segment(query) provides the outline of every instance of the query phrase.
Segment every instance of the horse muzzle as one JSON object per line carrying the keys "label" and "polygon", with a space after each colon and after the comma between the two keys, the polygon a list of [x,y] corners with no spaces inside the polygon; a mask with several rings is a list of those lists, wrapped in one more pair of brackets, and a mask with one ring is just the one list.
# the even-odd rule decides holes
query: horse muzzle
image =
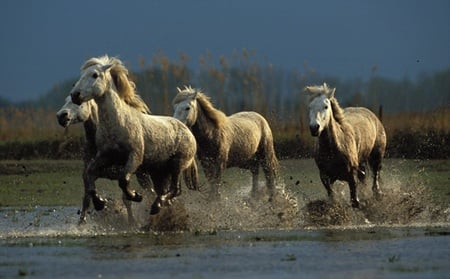
{"label": "horse muzzle", "polygon": [[71,99],[73,103],[77,105],[81,105],[82,102],[81,93],[78,91],[71,93]]}
{"label": "horse muzzle", "polygon": [[70,120],[69,116],[67,112],[61,112],[63,113],[58,113],[57,116],[58,123],[63,127],[66,128],[68,125],[69,127]]}
{"label": "horse muzzle", "polygon": [[311,125],[309,126],[311,135],[314,137],[320,136],[319,135],[319,131],[320,125],[316,124],[315,125]]}

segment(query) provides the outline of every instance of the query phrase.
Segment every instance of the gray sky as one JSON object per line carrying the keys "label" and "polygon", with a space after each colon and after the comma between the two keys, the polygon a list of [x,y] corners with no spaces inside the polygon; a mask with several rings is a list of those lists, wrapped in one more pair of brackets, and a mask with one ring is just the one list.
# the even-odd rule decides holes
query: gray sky
{"label": "gray sky", "polygon": [[200,56],[208,51],[217,59],[221,54],[230,57],[234,50],[253,49],[259,57],[279,68],[303,70],[305,62],[319,73],[344,78],[369,78],[373,66],[377,66],[377,74],[384,77],[399,78],[408,77],[412,79],[422,72],[430,73],[450,67],[450,0],[379,0],[375,1],[359,0],[315,0],[308,1],[288,0],[282,1],[252,0],[135,0],[89,1],[43,0],[39,1],[3,0],[0,4],[0,25],[1,43],[0,60],[1,97],[14,101],[30,99],[46,93],[54,85],[70,78],[78,77],[81,64],[89,57],[106,54],[118,56],[135,70],[139,69],[138,62],[140,56],[149,62],[160,48],[171,60],[177,60],[180,52],[187,53],[194,68]]}

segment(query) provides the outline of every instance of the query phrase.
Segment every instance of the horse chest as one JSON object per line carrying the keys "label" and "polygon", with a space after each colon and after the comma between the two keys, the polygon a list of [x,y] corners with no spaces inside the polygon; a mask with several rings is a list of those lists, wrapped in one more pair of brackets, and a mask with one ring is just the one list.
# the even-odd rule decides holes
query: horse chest
{"label": "horse chest", "polygon": [[351,170],[351,166],[350,166],[349,162],[344,155],[340,153],[336,150],[330,149],[332,150],[319,150],[316,155],[315,160],[317,165],[319,169],[322,173],[326,174],[334,180],[337,179],[341,180],[345,180]]}

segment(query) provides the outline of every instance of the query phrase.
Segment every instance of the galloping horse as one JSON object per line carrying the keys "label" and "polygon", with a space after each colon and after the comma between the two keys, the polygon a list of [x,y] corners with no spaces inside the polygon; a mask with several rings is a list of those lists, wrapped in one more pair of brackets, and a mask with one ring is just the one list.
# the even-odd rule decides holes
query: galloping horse
{"label": "galloping horse", "polygon": [[[65,128],[73,124],[83,123],[85,133],[86,141],[83,158],[85,171],[89,163],[95,158],[97,151],[95,140],[95,138],[98,122],[98,110],[96,102],[92,100],[85,102],[80,105],[77,105],[73,103],[70,96],[65,99],[65,103],[56,114],[57,119],[59,124]],[[118,171],[121,166],[119,165],[115,165],[101,171],[98,177],[114,180],[118,180]],[[80,215],[80,221],[83,222],[86,218],[86,214],[90,204],[91,197],[85,184],[85,189],[81,212]],[[149,189],[151,185],[151,182],[148,174],[138,171],[136,174],[136,178],[143,189]],[[124,194],[122,198],[127,210],[128,222],[131,224],[135,223],[131,206],[131,201],[127,199]],[[101,209],[104,207],[105,201],[97,195],[93,197],[94,203],[94,207],[97,209]],[[146,109],[143,113],[150,113]]]}
{"label": "galloping horse", "polygon": [[195,138],[185,125],[172,117],[151,115],[142,113],[146,105],[136,93],[134,83],[128,79],[128,71],[119,59],[106,56],[88,59],[81,68],[81,76],[71,91],[72,102],[79,105],[92,99],[98,104],[98,125],[95,137],[96,139],[97,152],[94,160],[89,163],[83,175],[90,195],[95,198],[95,180],[100,177],[101,170],[117,163],[123,166],[118,173],[119,185],[127,199],[138,202],[142,200],[142,195],[128,189],[129,184],[132,174],[138,171],[149,173],[152,180],[157,197],[151,207],[150,214],[157,214],[162,206],[171,204],[172,199],[180,194],[179,177],[183,172],[187,187],[191,189],[198,189],[197,167],[195,162],[196,146]]}
{"label": "galloping horse", "polygon": [[221,111],[213,107],[207,96],[201,92],[187,85],[183,90],[178,88],[178,95],[173,99],[174,111],[174,117],[184,122],[192,131],[197,141],[198,148],[197,155],[204,169],[207,178],[211,185],[211,196],[216,199],[219,195],[219,187],[224,168],[238,167],[250,170],[253,176],[252,191],[253,196],[257,193],[259,167],[261,166],[265,174],[266,182],[270,197],[274,195],[275,187],[274,182],[278,168],[278,162],[274,150],[272,133],[267,121],[259,114],[255,112],[239,112],[228,117]]}
{"label": "galloping horse", "polygon": [[357,196],[356,187],[357,178],[362,181],[365,177],[365,164],[368,162],[372,170],[373,178],[373,184],[372,189],[375,196],[379,197],[381,193],[378,182],[382,159],[385,153],[386,143],[386,134],[383,125],[374,113],[364,107],[350,107],[342,109],[334,96],[335,88],[329,88],[325,82],[322,86],[309,86],[304,89],[310,95],[309,114],[309,123],[311,135],[318,138],[318,149],[315,156],[315,160],[320,172],[320,178],[327,191],[329,197],[334,196],[331,186],[337,179],[348,182],[350,191],[351,203],[353,207],[358,208],[360,204]]}

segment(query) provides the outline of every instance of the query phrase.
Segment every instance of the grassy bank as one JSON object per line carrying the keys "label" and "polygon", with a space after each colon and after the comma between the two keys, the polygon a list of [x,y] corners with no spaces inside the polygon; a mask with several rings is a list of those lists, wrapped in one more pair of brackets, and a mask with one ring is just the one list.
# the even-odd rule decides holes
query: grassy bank
{"label": "grassy bank", "polygon": [[[82,162],[78,160],[5,160],[0,162],[0,206],[19,206],[30,207],[37,206],[80,205],[83,189],[81,178]],[[450,202],[450,160],[416,160],[386,159],[382,173],[383,179],[382,184],[400,183],[407,184],[422,185],[435,202],[447,206]],[[320,181],[317,169],[312,159],[304,159],[302,160],[282,160],[280,177],[288,189],[300,198],[306,196],[310,199],[322,198],[326,197],[325,191]],[[251,183],[249,172],[236,169],[230,169],[225,172],[224,187],[240,187]],[[97,185],[99,192],[106,197],[118,200],[122,198],[117,182],[99,178]],[[133,189],[140,189],[133,177],[132,184]],[[201,183],[206,182],[202,174],[200,178]],[[348,187],[340,185],[344,191],[348,191]]]}

